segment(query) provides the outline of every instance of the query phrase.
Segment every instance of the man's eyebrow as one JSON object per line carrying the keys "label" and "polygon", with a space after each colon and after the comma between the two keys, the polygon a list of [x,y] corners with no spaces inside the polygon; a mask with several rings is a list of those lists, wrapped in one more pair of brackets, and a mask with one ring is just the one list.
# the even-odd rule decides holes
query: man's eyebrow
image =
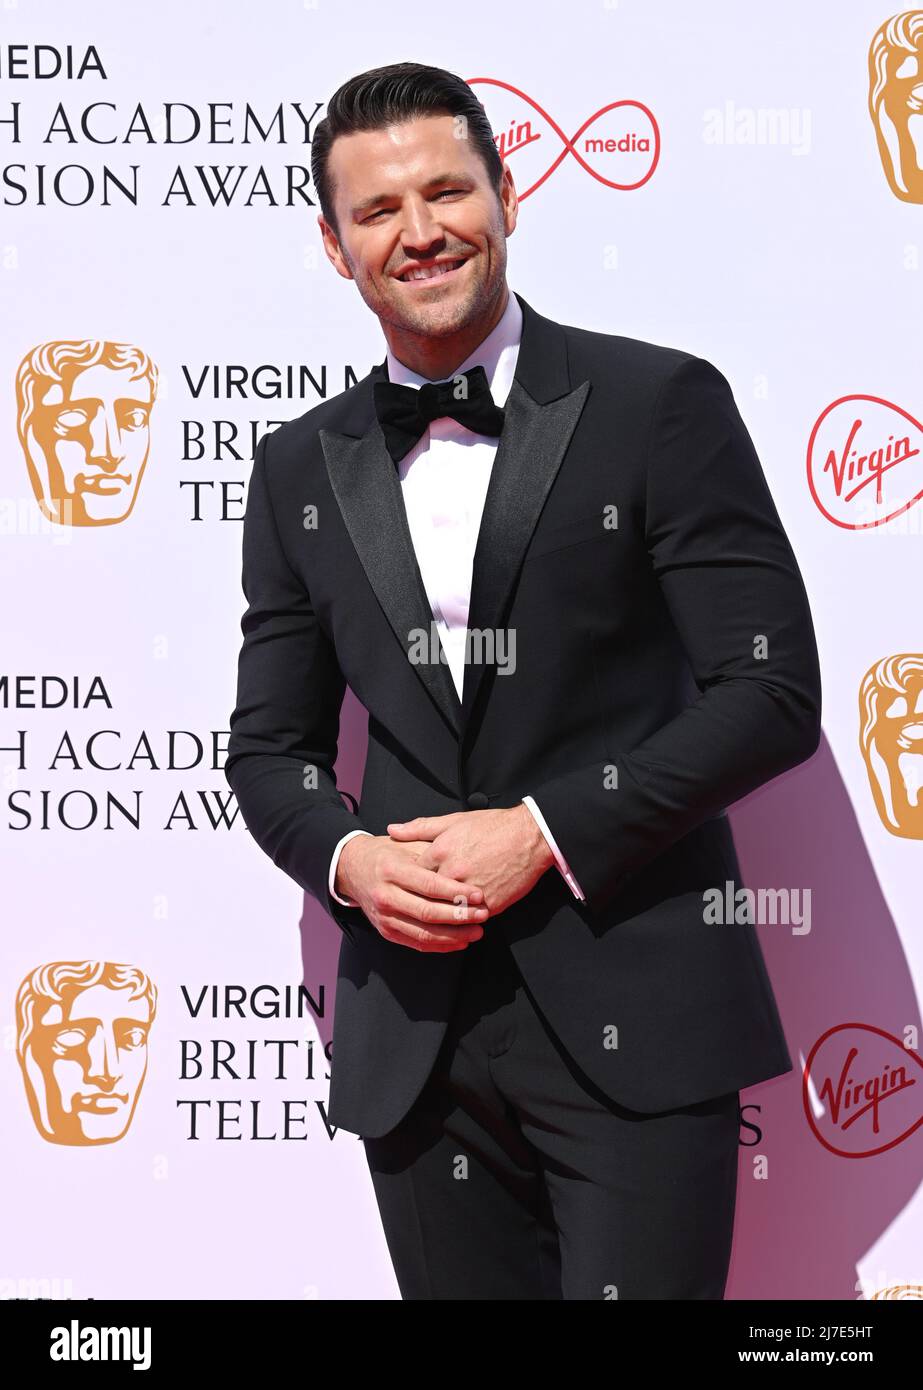
{"label": "man's eyebrow", "polygon": [[[102,404],[102,397],[81,397],[66,400],[57,404],[62,410],[77,407],[96,407]],[[144,397],[125,396],[115,397],[115,404],[123,405],[147,406],[153,403]]]}
{"label": "man's eyebrow", "polygon": [[[431,176],[423,185],[423,189],[427,190],[440,184],[447,183],[470,183],[470,176],[465,173],[448,171]],[[359,215],[363,212],[380,203],[396,196],[388,193],[378,193],[367,198],[354,205],[352,212],[353,216]]]}

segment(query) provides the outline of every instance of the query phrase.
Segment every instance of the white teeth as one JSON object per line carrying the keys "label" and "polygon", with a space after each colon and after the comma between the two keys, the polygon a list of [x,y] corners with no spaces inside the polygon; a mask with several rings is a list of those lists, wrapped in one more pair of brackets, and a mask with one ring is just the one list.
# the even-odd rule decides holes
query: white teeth
{"label": "white teeth", "polygon": [[403,280],[415,280],[433,278],[455,269],[464,262],[459,261],[425,269],[417,269],[412,271],[401,277]]}

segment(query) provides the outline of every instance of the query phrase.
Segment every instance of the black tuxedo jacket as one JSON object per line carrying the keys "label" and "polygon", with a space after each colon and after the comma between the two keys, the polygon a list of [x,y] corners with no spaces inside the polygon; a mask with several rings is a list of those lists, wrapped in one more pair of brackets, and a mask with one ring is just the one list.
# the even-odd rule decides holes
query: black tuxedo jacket
{"label": "black tuxedo jacket", "polygon": [[[678,350],[556,323],[518,297],[523,313],[522,340],[477,540],[469,617],[470,630],[516,629],[515,669],[468,663],[460,702],[446,662],[417,660],[419,634],[431,631],[432,617],[412,544],[398,475],[374,412],[372,384],[388,375],[383,362],[354,386],[259,440],[249,487],[243,533],[244,632],[225,771],[250,834],[277,865],[324,906],[341,928],[329,1110],[330,1123],[366,1137],[381,1137],[405,1115],[427,1079],[445,1031],[466,952],[426,953],[385,941],[361,912],[332,900],[326,881],[333,849],[350,828],[385,834],[387,822],[485,807],[511,807],[531,793],[587,898],[580,903],[553,865],[527,896],[484,926],[505,934],[522,975],[566,1051],[606,1095],[644,1113],[690,1104],[788,1072],[792,1065],[755,929],[748,923],[706,921],[703,892],[741,878],[726,807],[814,752],[820,737],[820,677],[811,615],[801,575],[726,378],[709,362]],[[357,811],[346,805],[333,775],[345,683],[368,711],[368,753]]]}

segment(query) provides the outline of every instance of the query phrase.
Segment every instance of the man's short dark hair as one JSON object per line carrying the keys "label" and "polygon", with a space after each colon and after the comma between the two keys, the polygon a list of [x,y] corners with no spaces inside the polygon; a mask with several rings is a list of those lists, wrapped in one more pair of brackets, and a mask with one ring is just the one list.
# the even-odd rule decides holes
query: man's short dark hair
{"label": "man's short dark hair", "polygon": [[326,115],[315,129],[311,153],[312,175],[323,217],[340,236],[334,210],[334,191],[328,168],[330,150],[335,138],[352,132],[381,129],[388,125],[431,115],[447,114],[465,118],[468,139],[481,155],[495,192],[499,199],[503,166],[484,107],[465,80],[443,69],[418,63],[404,62],[373,69],[353,77],[338,88],[328,103]]}

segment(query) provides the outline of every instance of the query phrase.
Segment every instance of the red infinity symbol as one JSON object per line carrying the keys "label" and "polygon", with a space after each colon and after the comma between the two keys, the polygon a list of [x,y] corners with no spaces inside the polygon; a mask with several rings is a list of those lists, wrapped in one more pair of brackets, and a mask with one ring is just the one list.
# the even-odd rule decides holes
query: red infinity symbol
{"label": "red infinity symbol", "polygon": [[[640,102],[628,99],[613,102],[593,113],[570,140],[546,110],[525,93],[511,84],[488,77],[467,78],[469,86],[480,84],[495,86],[511,93],[523,101],[542,117],[561,139],[563,147],[559,155],[541,177],[524,192],[517,194],[520,202],[541,186],[556,169],[567,155],[571,154],[592,177],[609,187],[623,191],[631,191],[640,187],[650,179],[659,161],[661,145],[659,128],[653,114],[647,106]],[[576,148],[576,142],[587,129],[605,114],[620,107],[632,107],[643,113],[650,122],[654,138],[654,152],[650,167],[643,177],[632,183],[620,183],[607,178],[592,167]],[[526,144],[540,137],[534,134]]]}

